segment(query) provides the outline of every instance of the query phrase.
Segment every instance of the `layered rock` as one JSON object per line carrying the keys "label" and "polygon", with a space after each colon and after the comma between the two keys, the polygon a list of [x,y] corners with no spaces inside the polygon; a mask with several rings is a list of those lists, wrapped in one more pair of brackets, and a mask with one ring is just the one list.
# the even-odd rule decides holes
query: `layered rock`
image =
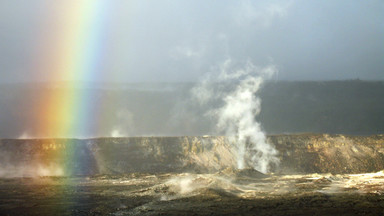
{"label": "layered rock", "polygon": [[[79,139],[6,139],[0,140],[0,176],[5,177],[19,176],[64,175],[122,174],[136,172],[214,172],[229,168],[236,168],[236,155],[235,144],[228,137],[216,136],[192,137],[186,136],[184,137],[146,137]],[[300,173],[351,173],[374,172],[384,169],[384,135],[364,136],[331,135],[323,134],[301,134],[299,135],[276,135],[268,136],[268,142],[276,147],[279,152],[280,164],[270,171],[283,174]]]}

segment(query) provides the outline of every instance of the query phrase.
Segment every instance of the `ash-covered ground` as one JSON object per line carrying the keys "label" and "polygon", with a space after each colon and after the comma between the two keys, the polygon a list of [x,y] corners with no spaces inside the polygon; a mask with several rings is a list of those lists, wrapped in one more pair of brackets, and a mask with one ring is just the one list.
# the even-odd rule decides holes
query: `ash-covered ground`
{"label": "ash-covered ground", "polygon": [[237,170],[228,169],[212,174],[174,173],[160,173],[154,174],[136,173],[121,175],[103,175],[84,177],[48,177],[0,179],[0,215],[6,215],[384,215],[384,172],[361,174],[345,174],[339,175],[323,174],[285,175],[265,175],[253,170]]}

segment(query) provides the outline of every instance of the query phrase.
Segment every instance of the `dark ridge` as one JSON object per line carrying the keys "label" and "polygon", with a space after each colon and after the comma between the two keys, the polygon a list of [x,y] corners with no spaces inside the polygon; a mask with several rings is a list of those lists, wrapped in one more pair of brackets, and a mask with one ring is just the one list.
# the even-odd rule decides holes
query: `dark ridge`
{"label": "dark ridge", "polygon": [[[363,135],[384,134],[384,81],[368,81],[350,80],[348,81],[302,81],[266,82],[262,89],[258,93],[262,101],[261,106],[261,112],[257,118],[267,134],[316,133]],[[90,84],[79,90],[86,95],[91,95],[86,99],[102,112],[97,113],[92,109],[89,114],[95,117],[99,123],[70,136],[77,137],[102,137],[111,136],[111,131],[117,127],[128,136],[140,136],[148,134],[160,135],[181,136],[187,135],[198,136],[204,135],[213,130],[215,122],[203,115],[207,110],[193,104],[184,104],[190,97],[189,92],[194,83],[170,83],[144,84],[137,83],[120,85],[100,84],[101,88]],[[0,84],[0,122],[4,123],[0,127],[0,138],[17,138],[26,133],[32,137],[59,136],[46,134],[41,129],[41,116],[46,98],[65,91],[59,84],[57,88],[48,88],[41,84]],[[186,111],[185,115],[177,115],[181,111]],[[215,107],[219,104],[211,104]],[[194,109],[188,110],[189,106]]]}

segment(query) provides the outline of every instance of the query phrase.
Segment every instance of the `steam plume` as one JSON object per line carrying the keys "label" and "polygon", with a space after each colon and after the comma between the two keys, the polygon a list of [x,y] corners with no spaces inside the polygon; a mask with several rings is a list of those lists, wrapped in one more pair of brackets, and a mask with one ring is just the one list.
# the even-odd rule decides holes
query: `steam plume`
{"label": "steam plume", "polygon": [[217,122],[215,128],[219,133],[223,133],[232,138],[237,155],[237,167],[240,169],[251,167],[261,172],[268,172],[271,165],[278,163],[277,154],[277,150],[271,145],[267,143],[265,135],[261,128],[260,123],[256,121],[256,116],[261,112],[261,100],[256,94],[261,87],[264,79],[271,77],[277,70],[275,66],[271,65],[264,67],[258,67],[248,60],[244,65],[235,64],[230,60],[226,60],[219,68],[219,73],[214,79],[212,75],[209,75],[197,86],[191,90],[194,99],[202,106],[209,104],[219,104],[212,109],[208,109],[204,115],[214,118]]}

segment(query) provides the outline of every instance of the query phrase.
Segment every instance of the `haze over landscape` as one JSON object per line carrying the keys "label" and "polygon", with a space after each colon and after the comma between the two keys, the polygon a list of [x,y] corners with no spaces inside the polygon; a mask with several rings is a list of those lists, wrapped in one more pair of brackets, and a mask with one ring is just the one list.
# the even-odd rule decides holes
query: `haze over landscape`
{"label": "haze over landscape", "polygon": [[[225,130],[217,129],[219,117],[211,114],[225,103],[219,98],[209,98],[209,103],[203,104],[195,99],[194,90],[205,85],[197,99],[208,97],[205,93],[214,93],[223,99],[247,76],[235,76],[250,64],[255,68],[250,76],[258,77],[262,68],[271,68],[271,72],[253,92],[257,100],[261,99],[260,129],[270,133],[325,132],[329,133],[374,134],[383,132],[383,104],[384,54],[384,28],[383,1],[272,1],[268,2],[252,1],[188,2],[184,1],[111,1],[92,5],[93,13],[76,10],[84,3],[52,3],[42,0],[36,0],[31,4],[21,0],[0,2],[0,77],[0,118],[3,123],[0,129],[0,136],[4,138],[61,137],[134,136],[153,135],[188,135],[225,134]],[[223,68],[229,61],[232,68],[226,69],[227,79],[222,79]],[[227,88],[213,88],[218,83],[228,83]],[[323,83],[328,80],[352,80],[356,81]],[[359,84],[359,80],[377,81]],[[320,82],[285,82],[298,81],[317,81]]]}

